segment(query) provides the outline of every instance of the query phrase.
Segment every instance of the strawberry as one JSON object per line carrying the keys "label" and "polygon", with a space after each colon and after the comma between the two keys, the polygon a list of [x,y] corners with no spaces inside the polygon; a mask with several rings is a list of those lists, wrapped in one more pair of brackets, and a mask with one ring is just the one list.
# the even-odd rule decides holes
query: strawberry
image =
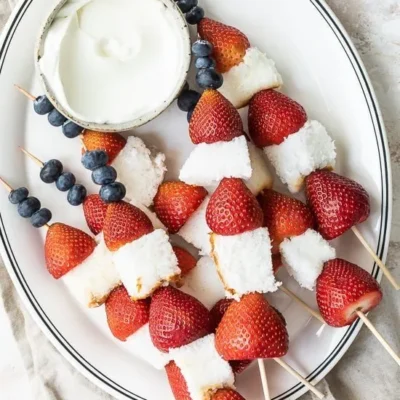
{"label": "strawberry", "polygon": [[181,228],[198,208],[206,197],[208,193],[205,188],[198,186],[194,186],[183,183],[185,182],[174,181],[161,184],[154,199],[154,209],[158,217],[171,234],[177,233]]}
{"label": "strawberry", "polygon": [[317,281],[316,291],[317,295],[317,302],[321,315],[328,325],[335,327],[343,327],[351,324],[359,317],[356,313],[357,310],[367,313],[378,305],[382,299],[382,292],[378,283],[369,273],[356,265],[341,259],[334,259],[326,263],[322,272]]}
{"label": "strawberry", "polygon": [[148,299],[144,300],[132,301],[124,286],[120,286],[112,291],[106,301],[105,307],[108,325],[113,335],[118,339],[125,342],[127,338],[132,335],[148,322],[149,318],[149,313],[150,303]]}
{"label": "strawberry", "polygon": [[226,360],[252,360],[260,358],[274,358],[284,356],[288,350],[288,334],[280,316],[261,294],[256,293],[243,296],[239,302],[235,302],[229,307],[217,329],[216,334],[216,348],[220,355]]}
{"label": "strawberry", "polygon": [[88,151],[97,150],[103,150],[107,152],[108,158],[108,162],[110,165],[120,152],[125,146],[127,141],[124,137],[117,133],[113,132],[100,132],[88,130],[85,130],[83,134],[83,138],[82,140],[85,147]]}
{"label": "strawberry", "polygon": [[243,135],[243,123],[238,112],[232,104],[221,94],[217,91],[212,89],[206,89],[203,93],[198,103],[195,108],[190,121],[189,130],[189,134],[191,139],[194,144],[206,143],[210,144],[222,141],[228,142],[237,137]]}
{"label": "strawberry", "polygon": [[165,367],[165,371],[166,371],[169,383],[174,396],[175,400],[192,400],[188,389],[187,384],[182,374],[180,369],[174,361],[170,361]]}
{"label": "strawberry", "polygon": [[272,261],[273,271],[275,275],[276,275],[278,271],[282,266],[282,259],[280,254],[278,253],[272,255]]}
{"label": "strawberry", "polygon": [[224,178],[219,185],[211,197],[206,212],[206,220],[209,227],[214,233],[226,236],[231,236],[260,228],[262,226],[263,218],[262,210],[254,196],[241,179],[235,178]]}
{"label": "strawberry", "polygon": [[61,223],[55,223],[50,226],[47,232],[45,244],[45,258],[48,271],[54,278],[58,279],[80,264],[92,254],[96,246],[94,239],[84,232],[80,230]]}
{"label": "strawberry", "polygon": [[298,200],[272,190],[266,189],[257,198],[264,213],[264,221],[263,226],[268,228],[272,243],[272,250],[275,254],[279,252],[279,247],[283,240],[295,236],[299,236],[309,229],[312,229],[315,225],[313,216],[310,209],[305,204]]}
{"label": "strawberry", "polygon": [[178,267],[179,267],[181,271],[181,275],[183,276],[187,275],[190,271],[196,267],[197,263],[197,261],[195,257],[186,250],[178,246],[172,246],[173,250],[178,260]]}
{"label": "strawberry", "polygon": [[211,398],[211,400],[246,400],[239,393],[232,389],[219,389]]}
{"label": "strawberry", "polygon": [[150,310],[150,316],[149,323],[150,333],[153,343],[157,349],[164,352],[168,352],[170,348],[177,348],[189,344],[194,341],[209,334],[212,330],[210,313],[205,306],[193,297],[170,286],[158,289],[153,295]]}
{"label": "strawberry", "polygon": [[89,228],[94,235],[98,235],[103,229],[104,222],[108,206],[101,198],[98,194],[93,194],[86,197],[83,203],[83,209],[86,221]]}
{"label": "strawberry", "polygon": [[143,236],[150,233],[154,230],[152,223],[145,213],[138,208],[128,203],[122,201],[115,203],[111,203],[108,207],[103,229],[105,242],[110,251],[117,251],[118,249],[126,244],[138,239]]}
{"label": "strawberry", "polygon": [[254,96],[250,102],[248,118],[250,136],[258,147],[263,147],[281,144],[288,136],[297,132],[303,127],[307,120],[307,115],[302,106],[287,96],[275,90],[270,89],[261,91]]}
{"label": "strawberry", "polygon": [[306,194],[309,205],[316,218],[318,229],[322,236],[327,240],[331,240],[338,237],[354,226],[365,221],[369,217],[370,209],[369,195],[363,187],[354,181],[329,171],[323,170],[312,172],[306,179]]}
{"label": "strawberry", "polygon": [[247,50],[251,46],[249,40],[242,32],[235,28],[205,17],[198,25],[198,32],[201,38],[210,42],[213,46],[213,57],[217,64],[217,68],[219,72],[224,73],[228,71],[233,67],[240,64],[242,62]]}

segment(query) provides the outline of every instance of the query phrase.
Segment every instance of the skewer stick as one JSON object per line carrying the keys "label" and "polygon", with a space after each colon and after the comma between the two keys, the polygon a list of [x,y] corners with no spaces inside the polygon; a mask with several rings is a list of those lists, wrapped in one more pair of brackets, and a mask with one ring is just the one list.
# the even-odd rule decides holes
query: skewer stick
{"label": "skewer stick", "polygon": [[303,377],[295,370],[284,361],[282,359],[278,358],[274,358],[275,361],[283,368],[294,377],[302,383],[320,399],[324,399],[325,395],[317,389]]}
{"label": "skewer stick", "polygon": [[307,312],[317,319],[323,324],[325,324],[325,322],[321,315],[316,311],[309,306],[302,300],[292,292],[284,286],[280,286],[279,289],[284,293],[300,304]]}
{"label": "skewer stick", "polygon": [[14,86],[16,87],[18,91],[19,91],[28,98],[32,101],[34,101],[36,99],[35,96],[34,96],[21,87],[15,84]]}
{"label": "skewer stick", "polygon": [[367,242],[357,227],[352,227],[352,230],[361,243],[372,257],[378,266],[379,266],[386,277],[390,282],[396,290],[400,290],[400,287],[391,273],[381,260],[379,258],[376,254],[375,252]]}
{"label": "skewer stick", "polygon": [[42,161],[32,154],[23,148],[21,147],[18,148],[26,155],[33,160],[36,164],[42,168],[43,168],[44,164]]}
{"label": "skewer stick", "polygon": [[370,330],[377,339],[391,356],[400,367],[400,358],[391,347],[389,344],[382,336],[377,330],[367,317],[363,312],[358,310],[357,314],[359,317]]}
{"label": "skewer stick", "polygon": [[271,398],[269,392],[268,383],[266,374],[265,365],[263,359],[258,359],[258,363],[260,374],[262,385],[264,396],[265,400],[270,400]]}

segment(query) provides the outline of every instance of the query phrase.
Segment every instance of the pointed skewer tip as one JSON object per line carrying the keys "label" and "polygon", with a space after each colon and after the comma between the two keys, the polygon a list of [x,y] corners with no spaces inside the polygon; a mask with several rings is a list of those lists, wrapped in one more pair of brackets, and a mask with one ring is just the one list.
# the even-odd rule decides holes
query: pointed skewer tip
{"label": "pointed skewer tip", "polygon": [[16,84],[14,84],[14,87],[24,95],[28,98],[33,101],[36,99],[32,94],[28,92],[24,89],[18,85]]}
{"label": "pointed skewer tip", "polygon": [[19,145],[19,149],[26,155],[30,158],[38,165],[42,168],[44,165],[44,163],[39,159],[35,156],[22,147],[20,146]]}
{"label": "pointed skewer tip", "polygon": [[13,190],[12,188],[4,179],[0,177],[0,183],[9,191],[7,192],[11,192]]}

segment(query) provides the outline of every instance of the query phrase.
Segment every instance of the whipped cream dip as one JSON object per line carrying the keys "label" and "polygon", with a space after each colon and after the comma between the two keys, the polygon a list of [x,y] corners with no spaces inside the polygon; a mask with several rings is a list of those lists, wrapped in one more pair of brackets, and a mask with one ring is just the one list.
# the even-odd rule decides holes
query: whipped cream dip
{"label": "whipped cream dip", "polygon": [[175,99],[185,81],[190,62],[190,40],[187,27],[183,17],[172,0],[69,0],[50,18],[39,43],[38,64],[39,72],[49,96],[56,104],[60,111],[81,125],[100,124],[121,125],[126,128],[137,126],[149,121],[160,113]]}

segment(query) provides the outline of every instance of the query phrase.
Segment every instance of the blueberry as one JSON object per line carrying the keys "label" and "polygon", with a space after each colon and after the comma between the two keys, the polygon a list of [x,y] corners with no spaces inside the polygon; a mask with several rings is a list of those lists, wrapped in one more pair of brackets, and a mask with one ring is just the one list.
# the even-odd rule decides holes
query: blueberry
{"label": "blueberry", "polygon": [[92,172],[92,179],[95,184],[100,185],[106,185],[115,182],[115,181],[117,177],[117,171],[111,166],[104,166],[98,168]]}
{"label": "blueberry", "polygon": [[67,119],[65,116],[60,113],[57,109],[53,109],[48,115],[48,120],[51,125],[55,127],[59,127],[62,126]]}
{"label": "blueberry", "polygon": [[200,57],[196,59],[195,63],[195,67],[198,69],[206,69],[215,68],[216,64],[215,60],[210,57]]}
{"label": "blueberry", "polygon": [[209,42],[205,40],[199,40],[195,42],[194,42],[192,46],[192,50],[193,54],[197,57],[204,57],[209,56],[212,54],[213,48],[212,44]]}
{"label": "blueberry", "polygon": [[189,123],[190,123],[195,107],[195,106],[189,110],[187,114],[187,119]]}
{"label": "blueberry", "polygon": [[196,76],[196,81],[198,85],[202,88],[206,89],[207,88],[217,89],[221,87],[223,83],[223,79],[222,75],[217,72],[216,70],[212,69],[202,69],[204,70],[199,70]]}
{"label": "blueberry", "polygon": [[177,104],[180,110],[186,112],[188,111],[197,104],[201,96],[201,94],[193,90],[186,90],[188,91],[183,91],[178,98]]}
{"label": "blueberry", "polygon": [[54,108],[54,107],[47,97],[43,95],[36,98],[33,103],[34,110],[37,114],[41,115],[45,115],[51,112]]}
{"label": "blueberry", "polygon": [[73,121],[68,120],[66,121],[65,121],[62,127],[62,131],[63,133],[66,137],[71,139],[76,137],[80,135],[82,133],[83,129],[82,127],[74,123]]}
{"label": "blueberry", "polygon": [[53,159],[46,162],[40,172],[40,177],[43,182],[48,184],[53,183],[59,178],[62,173],[63,169],[63,165],[62,164],[59,160]]}
{"label": "blueberry", "polygon": [[106,203],[116,202],[120,201],[125,197],[126,193],[126,189],[124,185],[118,182],[115,182],[101,187],[100,192],[100,196],[102,200]]}
{"label": "blueberry", "polygon": [[178,0],[177,3],[178,6],[182,12],[182,13],[186,13],[188,12],[198,4],[198,0]]}
{"label": "blueberry", "polygon": [[71,173],[69,172],[65,172],[60,175],[56,181],[56,185],[57,189],[63,192],[65,192],[71,189],[74,185],[76,181],[76,180],[75,176]]}
{"label": "blueberry", "polygon": [[83,185],[77,184],[76,183],[69,191],[67,197],[68,202],[72,205],[74,206],[78,206],[82,204],[85,199],[87,194],[87,190],[86,189]]}
{"label": "blueberry", "polygon": [[42,208],[34,213],[31,217],[31,224],[36,228],[40,228],[47,224],[51,219],[52,215],[51,211],[46,208]]}
{"label": "blueberry", "polygon": [[24,187],[22,187],[11,191],[9,194],[9,201],[13,204],[17,204],[21,202],[27,198],[29,194],[29,190]]}
{"label": "blueberry", "polygon": [[94,150],[92,151],[86,151],[83,155],[81,161],[83,165],[85,168],[93,171],[98,168],[106,165],[108,161],[108,157],[107,153],[103,150]]}
{"label": "blueberry", "polygon": [[186,14],[186,19],[188,23],[192,25],[196,25],[200,23],[200,21],[204,18],[205,14],[204,9],[201,7],[197,6],[192,9]]}
{"label": "blueberry", "polygon": [[41,208],[41,204],[39,200],[37,198],[33,197],[29,197],[19,203],[18,208],[18,212],[21,217],[25,218],[29,218],[37,211]]}

